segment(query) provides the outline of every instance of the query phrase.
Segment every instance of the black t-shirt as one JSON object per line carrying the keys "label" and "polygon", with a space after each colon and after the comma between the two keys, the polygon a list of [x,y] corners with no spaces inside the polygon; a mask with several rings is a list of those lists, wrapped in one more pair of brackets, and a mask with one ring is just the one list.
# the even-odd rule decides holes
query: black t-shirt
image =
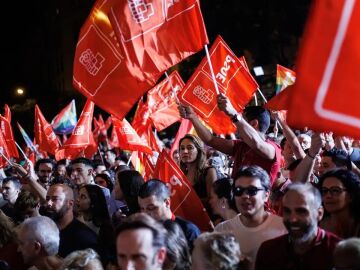
{"label": "black t-shirt", "polygon": [[87,248],[91,248],[98,251],[97,236],[95,232],[81,222],[74,218],[72,222],[66,227],[60,231],[60,243],[59,250],[58,254],[63,258],[72,252],[78,250],[82,250]]}

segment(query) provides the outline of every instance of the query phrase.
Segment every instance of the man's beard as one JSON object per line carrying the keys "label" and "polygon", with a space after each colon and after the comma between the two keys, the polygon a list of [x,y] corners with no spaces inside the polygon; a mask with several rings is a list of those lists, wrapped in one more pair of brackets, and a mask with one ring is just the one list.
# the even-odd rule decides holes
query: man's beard
{"label": "man's beard", "polygon": [[[296,244],[302,244],[307,242],[312,239],[312,238],[316,232],[317,227],[315,222],[311,222],[310,224],[306,224],[297,222],[292,223],[290,222],[284,222],[284,224],[288,231],[291,241]],[[297,227],[300,229],[296,232],[295,232],[290,228],[292,227]]]}
{"label": "man's beard", "polygon": [[50,218],[55,222],[56,222],[62,219],[66,213],[69,209],[69,207],[65,204],[57,211],[55,210],[50,208],[46,208],[44,211],[44,215]]}

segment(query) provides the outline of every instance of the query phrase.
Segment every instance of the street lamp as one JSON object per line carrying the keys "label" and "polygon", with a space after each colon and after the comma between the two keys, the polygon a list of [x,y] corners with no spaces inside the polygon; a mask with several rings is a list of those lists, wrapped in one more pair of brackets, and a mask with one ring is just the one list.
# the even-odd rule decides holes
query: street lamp
{"label": "street lamp", "polygon": [[19,96],[23,96],[25,92],[24,89],[19,87],[19,88],[16,89],[16,95]]}

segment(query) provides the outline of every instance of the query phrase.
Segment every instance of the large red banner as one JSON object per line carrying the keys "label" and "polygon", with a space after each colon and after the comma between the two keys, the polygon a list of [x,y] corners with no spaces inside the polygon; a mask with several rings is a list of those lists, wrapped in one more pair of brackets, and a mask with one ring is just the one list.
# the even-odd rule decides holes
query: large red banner
{"label": "large red banner", "polygon": [[357,108],[360,97],[359,85],[360,81],[360,56],[359,52],[360,44],[360,36],[358,32],[360,21],[360,2],[353,0],[318,0],[313,3],[313,8],[308,21],[301,50],[299,54],[297,65],[297,80],[292,90],[289,114],[289,124],[300,128],[306,126],[318,131],[332,131],[340,135],[347,135],[360,138],[360,112]]}

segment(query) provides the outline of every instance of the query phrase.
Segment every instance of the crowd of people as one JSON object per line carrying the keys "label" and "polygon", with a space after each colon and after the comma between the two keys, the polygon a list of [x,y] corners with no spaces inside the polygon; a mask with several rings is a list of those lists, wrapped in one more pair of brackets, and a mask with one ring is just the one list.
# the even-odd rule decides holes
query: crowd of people
{"label": "crowd of people", "polygon": [[[330,133],[317,133],[310,130],[293,130],[287,125],[285,117],[279,112],[270,112],[259,106],[249,106],[241,113],[236,111],[227,98],[220,94],[217,98],[219,108],[230,118],[237,128],[236,139],[224,138],[212,133],[201,121],[190,106],[178,105],[181,117],[191,120],[197,135],[187,134],[181,139],[173,157],[202,203],[212,221],[213,231],[200,231],[195,220],[190,221],[171,212],[171,192],[163,179],[144,179],[142,174],[130,165],[127,154],[119,149],[109,149],[106,144],[101,145],[101,150],[92,160],[82,157],[71,160],[55,161],[51,158],[39,158],[34,165],[27,160],[21,165],[15,161],[1,171],[0,230],[0,269],[105,269],[168,270],[172,269],[259,270],[286,270],[299,269],[303,270],[360,269],[360,153],[359,142],[351,138]],[[273,126],[281,126],[281,131],[272,130]]]}

